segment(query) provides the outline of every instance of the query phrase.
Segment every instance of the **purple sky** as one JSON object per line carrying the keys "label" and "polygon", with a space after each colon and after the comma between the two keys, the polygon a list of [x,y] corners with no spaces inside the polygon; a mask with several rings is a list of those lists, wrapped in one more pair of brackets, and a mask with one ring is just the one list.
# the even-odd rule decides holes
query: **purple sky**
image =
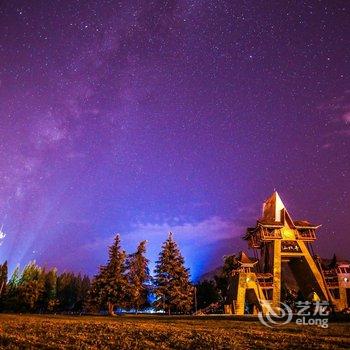
{"label": "purple sky", "polygon": [[323,224],[315,250],[325,256],[338,255],[350,257],[350,43],[350,10],[348,1],[274,1],[268,2],[246,1],[14,1],[0,3],[0,222],[6,235],[0,248],[0,260],[8,259],[12,268],[35,258],[40,264],[93,274],[106,259],[107,248],[116,232],[120,232],[125,250],[133,251],[140,240],[149,239],[149,258],[154,261],[168,231],[173,231],[194,278],[220,264],[222,255],[234,252],[247,246],[240,238],[247,225],[253,225],[260,214],[261,203],[276,187],[293,218]]}

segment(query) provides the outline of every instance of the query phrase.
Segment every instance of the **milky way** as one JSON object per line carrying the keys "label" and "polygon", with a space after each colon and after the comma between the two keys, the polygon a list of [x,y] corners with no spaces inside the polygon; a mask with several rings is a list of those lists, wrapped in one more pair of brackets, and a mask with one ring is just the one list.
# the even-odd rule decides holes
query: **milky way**
{"label": "milky way", "polygon": [[221,263],[221,256],[246,247],[240,238],[246,226],[254,224],[259,215],[261,202],[277,188],[292,217],[323,224],[315,250],[328,257],[335,253],[349,258],[350,234],[350,96],[349,59],[350,9],[347,1],[267,2],[239,1],[9,1],[1,3],[0,12],[0,217],[2,244],[0,248],[0,260],[8,259],[11,267],[34,259],[40,264],[92,274],[106,258],[107,248],[116,232],[120,232],[125,249],[132,251],[140,239],[149,239],[149,257],[154,261],[168,230],[173,231],[194,277]]}

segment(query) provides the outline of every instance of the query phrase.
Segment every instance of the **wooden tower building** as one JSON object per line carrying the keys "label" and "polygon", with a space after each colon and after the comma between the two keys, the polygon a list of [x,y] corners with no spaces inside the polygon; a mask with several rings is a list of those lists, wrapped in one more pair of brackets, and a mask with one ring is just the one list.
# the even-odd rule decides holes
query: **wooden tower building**
{"label": "wooden tower building", "polygon": [[[267,302],[273,308],[280,307],[282,283],[291,278],[299,291],[309,299],[328,301],[336,309],[341,310],[349,306],[350,300],[350,277],[343,277],[346,272],[350,272],[344,265],[338,265],[334,264],[326,268],[323,267],[321,260],[314,255],[311,244],[316,240],[316,230],[321,226],[312,224],[307,221],[301,221],[293,220],[284,205],[278,193],[274,192],[263,204],[262,216],[257,222],[256,227],[248,228],[244,238],[254,253],[254,260],[249,258],[243,251],[238,257],[239,264],[232,272],[225,308],[225,313],[242,315],[246,312],[248,304],[252,314],[261,309],[262,313]],[[339,276],[338,271],[342,271],[343,275]]]}

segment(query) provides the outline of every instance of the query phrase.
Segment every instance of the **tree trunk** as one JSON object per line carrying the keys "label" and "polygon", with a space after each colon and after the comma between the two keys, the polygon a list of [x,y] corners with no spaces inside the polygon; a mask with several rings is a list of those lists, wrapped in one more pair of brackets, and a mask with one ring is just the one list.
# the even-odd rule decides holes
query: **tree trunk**
{"label": "tree trunk", "polygon": [[169,306],[168,313],[169,317],[171,315],[171,311]]}
{"label": "tree trunk", "polygon": [[115,316],[114,309],[114,305],[115,307],[114,303],[110,302],[107,302],[108,312],[109,315],[111,316]]}

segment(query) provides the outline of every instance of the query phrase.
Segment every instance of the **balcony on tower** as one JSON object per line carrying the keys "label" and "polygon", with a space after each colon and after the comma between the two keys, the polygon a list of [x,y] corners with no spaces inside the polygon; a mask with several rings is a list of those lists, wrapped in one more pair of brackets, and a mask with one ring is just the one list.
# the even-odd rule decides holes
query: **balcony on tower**
{"label": "balcony on tower", "polygon": [[320,227],[320,225],[315,225],[305,220],[299,220],[293,221],[277,192],[274,192],[264,203],[262,217],[257,221],[257,225],[254,227],[248,228],[246,233],[243,238],[248,241],[249,246],[252,248],[259,249],[266,243],[277,239],[300,240],[308,242],[313,242],[316,238],[316,229]]}

